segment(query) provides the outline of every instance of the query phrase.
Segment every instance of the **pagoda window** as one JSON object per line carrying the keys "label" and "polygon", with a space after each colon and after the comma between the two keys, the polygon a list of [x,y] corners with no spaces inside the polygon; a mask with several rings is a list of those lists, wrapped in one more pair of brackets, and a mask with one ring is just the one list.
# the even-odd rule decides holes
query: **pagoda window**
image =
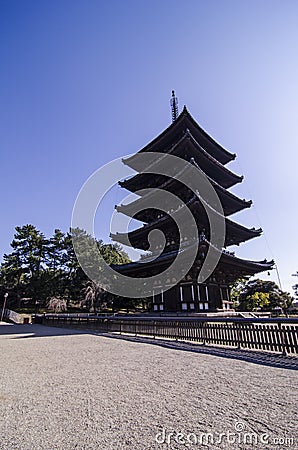
{"label": "pagoda window", "polygon": [[222,300],[226,299],[224,297],[224,290],[221,286],[220,288],[220,296],[221,300]]}
{"label": "pagoda window", "polygon": [[224,309],[228,310],[231,309],[230,299],[229,295],[229,291],[227,287],[225,286],[220,288],[221,295],[221,299],[223,308]]}
{"label": "pagoda window", "polygon": [[187,307],[187,303],[183,302],[182,305],[182,310],[184,310],[184,311],[188,309]]}
{"label": "pagoda window", "polygon": [[198,301],[200,301],[200,286],[201,285],[197,284],[197,293]]}
{"label": "pagoda window", "polygon": [[209,303],[207,302],[199,302],[199,310],[205,310],[205,311],[209,310]]}
{"label": "pagoda window", "polygon": [[200,284],[199,286],[198,284],[198,291],[199,309],[202,310],[208,310],[209,308],[209,299],[208,286],[204,284]]}
{"label": "pagoda window", "polygon": [[180,301],[183,302],[183,289],[181,285],[180,288]]}
{"label": "pagoda window", "polygon": [[193,301],[193,297],[192,286],[189,282],[188,284],[181,285],[181,288],[183,291],[182,297],[183,301],[187,302],[191,302]]}
{"label": "pagoda window", "polygon": [[206,290],[206,301],[204,305],[205,306],[205,310],[208,310],[209,308],[209,296],[208,287],[207,285],[205,286]]}
{"label": "pagoda window", "polygon": [[158,304],[163,303],[163,290],[162,292],[157,294],[153,289],[153,293],[152,298],[154,304]]}
{"label": "pagoda window", "polygon": [[158,304],[162,302],[162,298],[161,294],[158,294],[154,297],[156,298],[155,303],[159,303]]}
{"label": "pagoda window", "polygon": [[163,311],[164,309],[164,307],[162,303],[160,306],[160,311]]}
{"label": "pagoda window", "polygon": [[208,290],[207,285],[201,284],[199,286],[199,293],[200,293],[199,297],[202,302],[203,302],[207,301],[207,303],[209,299],[208,294]]}
{"label": "pagoda window", "polygon": [[195,307],[194,303],[190,303],[190,305],[189,305],[191,310],[194,310],[195,308]]}
{"label": "pagoda window", "polygon": [[229,300],[229,296],[227,287],[221,287],[220,290],[221,300]]}

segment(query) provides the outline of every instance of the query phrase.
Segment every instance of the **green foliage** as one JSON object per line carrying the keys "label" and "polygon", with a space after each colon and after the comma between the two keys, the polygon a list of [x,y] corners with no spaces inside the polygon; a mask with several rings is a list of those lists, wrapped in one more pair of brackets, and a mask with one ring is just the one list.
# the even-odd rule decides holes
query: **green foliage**
{"label": "green foliage", "polygon": [[16,232],[13,240],[11,244],[13,251],[10,255],[4,255],[4,261],[1,266],[0,271],[0,280],[1,284],[11,291],[17,303],[22,296],[30,297],[36,302],[40,285],[42,276],[45,253],[47,242],[44,235],[40,232],[32,225],[26,225],[22,227],[16,227]]}
{"label": "green foliage", "polygon": [[230,292],[230,297],[232,302],[233,300],[233,308],[237,308],[239,306],[240,296],[241,293],[244,289],[245,285],[247,281],[245,278],[239,278],[231,285]]}
{"label": "green foliage", "polygon": [[16,232],[12,241],[11,246],[14,250],[14,254],[19,258],[20,264],[26,273],[29,277],[34,278],[38,277],[43,265],[46,248],[48,242],[45,238],[45,236],[32,225],[26,225],[22,227],[16,227]]}
{"label": "green foliage", "polygon": [[256,279],[247,282],[240,290],[238,298],[238,309],[242,311],[254,311],[258,310],[267,311],[271,311],[277,308],[281,308],[286,314],[294,299],[287,293],[281,290],[274,282]]}
{"label": "green foliage", "polygon": [[132,310],[134,311],[139,310],[148,310],[150,305],[149,304],[149,299],[143,298],[140,299],[136,298],[131,298],[119,296],[111,295],[108,296],[107,306],[108,306],[114,311],[116,311],[125,310],[127,313]]}
{"label": "green foliage", "polygon": [[131,262],[128,256],[125,251],[124,252],[119,244],[103,244],[102,241],[99,241],[98,244],[99,249],[102,256],[107,264],[123,264]]}
{"label": "green foliage", "polygon": [[258,309],[264,310],[268,309],[270,306],[270,298],[269,300],[270,295],[269,292],[255,292],[252,294],[247,296],[243,301],[242,305],[245,306],[245,310],[251,311],[260,310]]}
{"label": "green foliage", "polygon": [[[101,241],[97,241],[82,230],[74,229],[65,234],[60,229],[55,229],[53,236],[48,239],[32,225],[25,225],[17,228],[11,246],[13,250],[11,254],[3,256],[3,262],[0,267],[0,291],[9,292],[10,306],[20,307],[22,297],[31,300],[31,308],[38,302],[39,307],[46,307],[52,298],[54,303],[56,298],[67,302],[67,307],[72,302],[77,303],[86,298],[86,289],[90,289],[90,283],[79,263],[73,247],[73,238],[84,247],[86,243],[94,245],[88,247],[88,251],[81,251],[86,260],[86,264],[94,264],[97,248],[107,264],[117,264],[126,263],[130,261],[127,255],[118,244],[105,244]],[[97,300],[91,304],[93,308],[98,304]],[[89,248],[93,248],[94,255],[90,253]]]}

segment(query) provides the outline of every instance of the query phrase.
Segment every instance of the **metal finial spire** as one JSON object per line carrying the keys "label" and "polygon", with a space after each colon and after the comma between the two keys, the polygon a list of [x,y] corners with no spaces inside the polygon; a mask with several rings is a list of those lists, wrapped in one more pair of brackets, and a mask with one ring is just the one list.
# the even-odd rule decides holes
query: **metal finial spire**
{"label": "metal finial spire", "polygon": [[175,92],[176,91],[172,90],[172,97],[170,101],[171,107],[172,118],[172,122],[173,122],[177,119],[178,115],[178,100],[176,96],[175,97]]}

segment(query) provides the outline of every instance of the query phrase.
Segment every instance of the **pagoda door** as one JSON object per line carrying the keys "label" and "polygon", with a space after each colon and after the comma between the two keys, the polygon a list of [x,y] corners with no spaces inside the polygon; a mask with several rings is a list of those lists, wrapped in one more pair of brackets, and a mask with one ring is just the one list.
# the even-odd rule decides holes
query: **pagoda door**
{"label": "pagoda door", "polygon": [[176,312],[179,310],[178,307],[178,297],[177,293],[178,291],[176,287],[176,286],[168,290],[163,293],[164,303],[164,311],[167,312]]}

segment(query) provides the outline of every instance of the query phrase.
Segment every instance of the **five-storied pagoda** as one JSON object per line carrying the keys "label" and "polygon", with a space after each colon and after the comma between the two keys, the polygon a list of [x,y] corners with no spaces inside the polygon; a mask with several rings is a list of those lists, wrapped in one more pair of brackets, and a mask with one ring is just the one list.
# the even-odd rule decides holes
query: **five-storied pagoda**
{"label": "five-storied pagoda", "polygon": [[[177,284],[173,285],[173,280],[163,280],[161,286],[156,285],[156,292],[152,291],[152,300],[153,310],[157,312],[189,312],[225,311],[231,309],[230,286],[236,279],[272,269],[274,261],[251,261],[238,258],[233,253],[226,250],[227,247],[239,244],[260,235],[262,230],[243,226],[230,219],[231,215],[251,206],[252,202],[241,199],[232,193],[228,189],[242,181],[243,177],[236,175],[226,167],[226,164],[235,159],[236,155],[228,152],[203,130],[190,114],[185,106],[182,112],[178,115],[177,99],[173,90],[171,99],[172,113],[172,124],[151,142],[134,155],[125,159],[124,163],[139,173],[119,183],[124,188],[133,193],[145,188],[153,189],[151,194],[149,190],[129,204],[116,206],[117,211],[144,223],[141,227],[127,234],[123,233],[110,234],[113,240],[127,245],[127,236],[131,246],[136,249],[149,250],[148,234],[153,230],[160,230],[165,236],[165,245],[161,254],[154,259],[154,250],[150,246],[151,257],[140,261],[113,267],[121,274],[133,277],[148,277],[160,273],[170,265],[180,252],[185,250],[189,242],[182,242],[175,221],[175,214],[181,214],[184,208],[189,208],[195,220],[199,238],[198,252],[191,269]],[[198,274],[203,262],[211,237],[207,214],[199,197],[174,177],[170,178],[159,174],[143,173],[138,162],[138,155],[147,152],[156,152],[156,163],[167,154],[181,158],[203,171],[216,193],[222,206],[223,218],[226,230],[224,244],[216,268],[205,282],[198,284]],[[152,203],[152,197],[156,188],[168,191],[182,200],[177,211],[163,211],[146,206]],[[172,288],[166,285],[172,281]]]}

